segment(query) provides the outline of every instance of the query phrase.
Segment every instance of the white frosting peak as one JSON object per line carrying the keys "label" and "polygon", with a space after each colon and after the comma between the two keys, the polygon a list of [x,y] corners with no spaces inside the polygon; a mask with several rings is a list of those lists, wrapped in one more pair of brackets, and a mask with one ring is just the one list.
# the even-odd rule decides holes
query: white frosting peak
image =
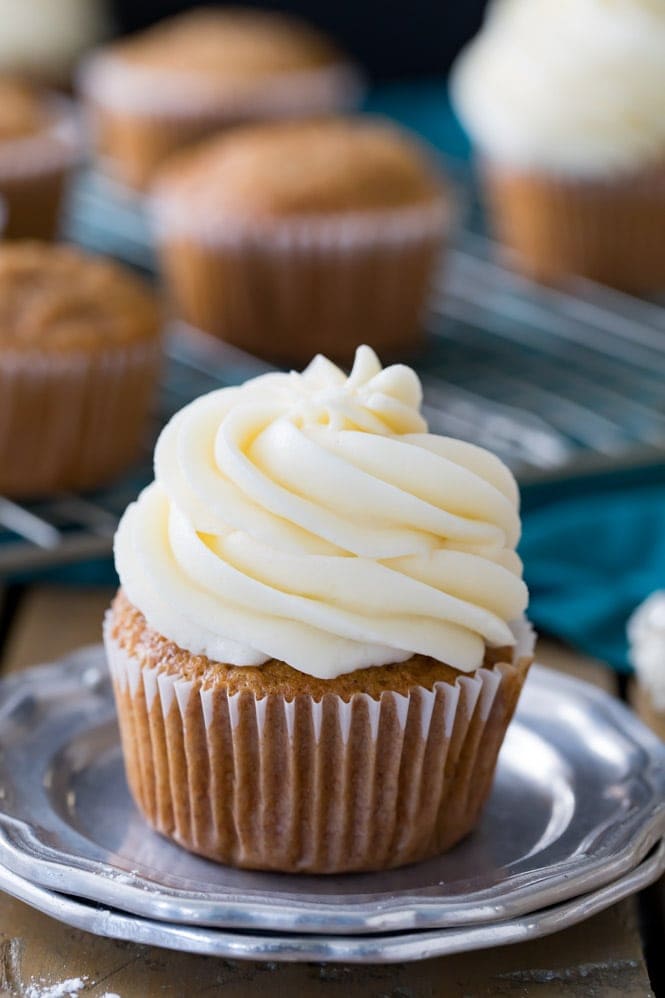
{"label": "white frosting peak", "polygon": [[604,174],[659,163],[665,155],[665,0],[494,0],[481,31],[459,57],[451,77],[453,101],[460,118],[479,147],[491,157],[511,165],[586,175]]}
{"label": "white frosting peak", "polygon": [[635,669],[639,681],[649,693],[657,710],[665,711],[665,591],[661,590],[654,593],[638,607],[631,617],[628,624],[628,634],[630,645],[630,660]]}
{"label": "white frosting peak", "polygon": [[419,410],[422,393],[416,373],[401,364],[383,369],[372,349],[360,347],[350,377],[320,356],[301,374],[270,373],[238,387],[219,390],[197,399],[176,415],[161,433],[155,456],[155,480],[126,511],[116,537],[116,563],[124,591],[152,627],[190,652],[235,665],[256,665],[275,657],[308,674],[328,679],[359,668],[402,661],[419,652],[470,672],[481,664],[486,646],[513,645],[509,622],[523,614],[527,597],[515,548],[520,530],[517,488],[509,471],[492,455],[472,445],[429,434]]}

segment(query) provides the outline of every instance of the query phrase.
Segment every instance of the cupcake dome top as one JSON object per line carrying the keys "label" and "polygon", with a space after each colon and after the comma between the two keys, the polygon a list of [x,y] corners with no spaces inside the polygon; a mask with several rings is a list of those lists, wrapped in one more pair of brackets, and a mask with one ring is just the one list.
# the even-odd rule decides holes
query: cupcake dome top
{"label": "cupcake dome top", "polygon": [[283,72],[325,65],[340,58],[338,51],[324,35],[296,19],[273,13],[237,8],[199,8],[159,23],[150,29],[117,43],[110,49],[116,57],[138,66],[166,70],[170,73],[192,73],[208,75],[222,82],[249,80]]}
{"label": "cupcake dome top", "polygon": [[0,142],[33,135],[45,126],[49,120],[45,110],[43,98],[30,86],[13,78],[0,76]]}
{"label": "cupcake dome top", "polygon": [[593,175],[662,163],[665,152],[665,3],[661,0],[496,0],[490,5],[484,27],[459,57],[451,75],[452,99],[460,118],[481,150],[492,158],[520,167]]}
{"label": "cupcake dome top", "polygon": [[0,349],[14,351],[36,350],[53,354],[68,351],[97,351],[154,339],[159,330],[160,316],[155,298],[144,284],[123,268],[107,260],[86,255],[69,247],[27,242],[0,245]]}
{"label": "cupcake dome top", "polygon": [[180,155],[164,168],[156,183],[156,194],[186,202],[190,208],[236,213],[246,216],[286,218],[351,212],[360,213],[418,206],[439,200],[442,185],[421,146],[406,133],[392,125],[370,119],[335,118],[301,122],[285,122],[244,126]]}

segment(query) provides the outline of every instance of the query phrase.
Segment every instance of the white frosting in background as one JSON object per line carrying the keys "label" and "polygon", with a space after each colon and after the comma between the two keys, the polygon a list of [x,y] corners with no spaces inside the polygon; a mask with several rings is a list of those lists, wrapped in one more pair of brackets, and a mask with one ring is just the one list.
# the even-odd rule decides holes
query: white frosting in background
{"label": "white frosting in background", "polygon": [[451,74],[452,99],[460,118],[479,148],[491,157],[511,165],[588,175],[638,168],[665,159],[665,0],[494,0],[481,31],[459,57]]}
{"label": "white frosting in background", "polygon": [[103,0],[0,0],[0,72],[33,72],[41,76],[52,74],[59,77],[69,70],[76,59],[85,49],[101,40],[109,30],[108,4]]}
{"label": "white frosting in background", "polygon": [[630,660],[636,672],[639,682],[649,693],[656,709],[665,711],[665,589],[654,593],[634,612],[628,623],[628,636],[630,644]]}
{"label": "white frosting in background", "polygon": [[481,665],[486,647],[515,644],[509,622],[521,617],[528,598],[515,548],[520,532],[517,486],[510,472],[495,456],[473,445],[430,434],[419,411],[422,392],[416,373],[401,364],[384,369],[368,346],[359,348],[350,377],[319,355],[302,374],[269,373],[238,388],[221,389],[198,399],[179,412],[163,430],[155,451],[155,480],[126,511],[115,538],[116,567],[128,599],[144,614],[150,626],[188,651],[234,665],[258,665],[273,657],[311,675],[329,679],[359,668],[397,662],[421,652],[468,672]]}

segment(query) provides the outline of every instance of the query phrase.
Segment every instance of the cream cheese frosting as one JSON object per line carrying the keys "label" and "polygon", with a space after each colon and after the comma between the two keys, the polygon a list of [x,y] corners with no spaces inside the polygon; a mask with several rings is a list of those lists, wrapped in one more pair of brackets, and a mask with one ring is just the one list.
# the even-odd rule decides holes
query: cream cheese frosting
{"label": "cream cheese frosting", "polygon": [[97,42],[108,33],[110,19],[107,0],[5,0],[0,0],[0,71],[14,73],[28,72],[40,76],[53,74],[59,76],[69,71],[77,57],[90,45]]}
{"label": "cream cheese frosting", "polygon": [[635,669],[638,680],[650,695],[657,710],[665,711],[665,589],[654,593],[638,607],[631,617],[628,624],[628,634],[630,646],[630,660]]}
{"label": "cream cheese frosting", "polygon": [[491,157],[515,166],[593,175],[662,163],[665,153],[665,0],[497,0],[491,5],[482,30],[458,57],[451,76],[451,94],[458,114],[477,145]]}
{"label": "cream cheese frosting", "polygon": [[259,665],[273,657],[315,677],[330,679],[359,668],[404,661],[418,652],[470,672],[482,663],[486,646],[513,646],[514,636],[509,624],[521,616],[528,600],[515,547],[519,537],[518,491],[511,473],[494,455],[471,444],[429,433],[420,411],[422,389],[415,372],[400,364],[383,369],[371,348],[360,347],[350,376],[319,355],[303,373],[268,373],[237,388],[224,388],[199,398],[179,412],[162,431],[155,453],[155,480],[125,512],[115,539],[116,566],[126,595],[153,628],[189,652],[234,665]]}

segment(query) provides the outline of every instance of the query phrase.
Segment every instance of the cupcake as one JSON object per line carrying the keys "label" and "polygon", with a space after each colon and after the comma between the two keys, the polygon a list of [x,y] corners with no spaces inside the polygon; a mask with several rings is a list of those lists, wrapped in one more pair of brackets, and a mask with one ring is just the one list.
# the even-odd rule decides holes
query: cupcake
{"label": "cupcake", "polygon": [[420,412],[421,386],[414,372],[402,365],[383,369],[371,348],[360,347],[350,377],[320,355],[301,373],[274,373],[198,398],[174,417],[161,434],[155,455],[155,480],[125,512],[116,536],[115,559],[122,586],[105,621],[105,642],[114,686],[129,787],[141,812],[155,829],[193,852],[236,867],[318,873],[384,869],[428,858],[454,845],[474,828],[490,789],[498,753],[531,662],[533,637],[523,617],[527,596],[515,547],[520,530],[516,484],[498,458],[475,446],[428,433]]}
{"label": "cupcake", "polygon": [[67,177],[79,158],[78,142],[71,112],[62,102],[52,96],[42,94],[27,84],[8,77],[0,77],[0,199],[4,204],[6,219],[4,233],[5,238],[27,238],[50,239],[56,235]]}
{"label": "cupcake", "polygon": [[164,21],[150,29],[99,50],[86,61],[80,75],[81,90],[90,110],[95,143],[107,169],[129,186],[143,188],[159,164],[174,151],[230,125],[249,120],[331,112],[354,105],[360,93],[359,75],[347,60],[319,31],[285,15],[239,8],[200,8]]}
{"label": "cupcake", "polygon": [[178,156],[159,174],[153,191],[152,212],[162,268],[177,314],[190,324],[253,353],[281,363],[303,365],[317,350],[338,361],[351,362],[356,346],[364,340],[387,355],[399,355],[419,345],[421,313],[451,214],[449,199],[427,154],[410,135],[387,123],[366,118],[333,118],[246,126]]}
{"label": "cupcake", "polygon": [[0,72],[9,73],[50,86],[68,87],[73,66],[84,50],[97,43],[106,35],[109,29],[108,3],[104,0],[29,0],[25,3],[14,0],[0,0]]}
{"label": "cupcake", "polygon": [[659,591],[652,594],[631,616],[628,626],[628,635],[630,647],[630,659],[635,671],[635,682],[633,688],[633,703],[644,721],[665,741],[665,591]]}
{"label": "cupcake", "polygon": [[140,448],[158,371],[160,315],[153,295],[130,273],[110,262],[87,256],[69,247],[27,242],[0,245],[0,496],[31,497],[67,489],[88,489],[106,482],[136,459]]}
{"label": "cupcake", "polygon": [[577,274],[636,294],[665,289],[665,3],[646,0],[496,0],[479,35],[460,56],[451,76],[453,104],[477,147],[488,209],[496,232],[511,261],[529,276],[555,283]]}

